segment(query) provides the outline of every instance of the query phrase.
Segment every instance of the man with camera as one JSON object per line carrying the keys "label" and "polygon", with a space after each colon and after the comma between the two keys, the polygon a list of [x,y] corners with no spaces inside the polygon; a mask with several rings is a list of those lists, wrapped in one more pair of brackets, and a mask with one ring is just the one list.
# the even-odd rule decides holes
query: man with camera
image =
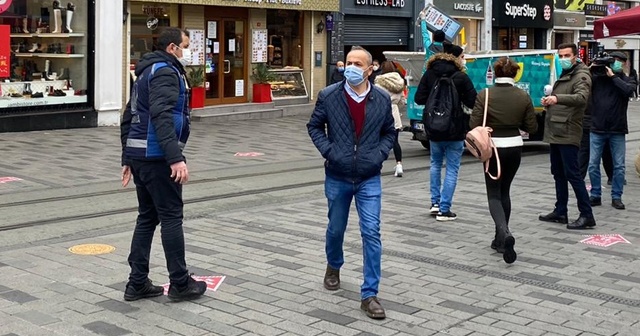
{"label": "man with camera", "polygon": [[613,158],[613,173],[611,194],[612,204],[614,208],[622,210],[626,208],[621,199],[625,178],[625,168],[626,136],[628,132],[627,111],[629,98],[633,96],[636,84],[632,79],[623,73],[623,65],[627,61],[627,57],[624,53],[615,51],[610,54],[600,53],[590,67],[592,75],[592,92],[588,106],[591,115],[589,175],[592,186],[590,200],[591,206],[598,206],[602,204],[601,199],[602,192],[600,164],[604,146],[608,143]]}

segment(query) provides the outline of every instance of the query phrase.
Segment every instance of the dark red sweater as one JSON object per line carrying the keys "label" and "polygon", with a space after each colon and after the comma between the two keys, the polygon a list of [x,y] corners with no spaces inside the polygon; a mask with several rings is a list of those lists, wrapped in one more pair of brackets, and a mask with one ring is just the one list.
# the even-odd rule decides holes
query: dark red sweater
{"label": "dark red sweater", "polygon": [[356,137],[359,138],[361,134],[364,123],[365,117],[365,112],[367,97],[360,103],[356,102],[349,94],[345,89],[345,94],[347,99],[349,110],[352,120],[354,121]]}

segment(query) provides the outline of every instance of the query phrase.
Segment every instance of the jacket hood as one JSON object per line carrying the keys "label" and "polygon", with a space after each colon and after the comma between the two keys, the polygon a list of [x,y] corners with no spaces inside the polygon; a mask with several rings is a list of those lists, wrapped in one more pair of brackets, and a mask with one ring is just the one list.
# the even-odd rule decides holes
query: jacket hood
{"label": "jacket hood", "polygon": [[164,51],[158,50],[150,53],[145,54],[141,59],[136,66],[135,72],[136,76],[140,76],[144,71],[145,69],[154,64],[160,62],[166,62],[173,65],[175,67],[183,74],[185,74],[185,71],[181,63],[172,55]]}
{"label": "jacket hood", "polygon": [[429,58],[427,62],[427,69],[432,70],[439,76],[446,75],[450,75],[458,71],[463,71],[464,67],[461,62],[459,58],[447,53],[437,53]]}
{"label": "jacket hood", "polygon": [[376,76],[375,80],[375,84],[380,86],[388,91],[392,93],[398,93],[404,91],[405,82],[402,78],[399,73],[395,72],[390,72],[380,75]]}

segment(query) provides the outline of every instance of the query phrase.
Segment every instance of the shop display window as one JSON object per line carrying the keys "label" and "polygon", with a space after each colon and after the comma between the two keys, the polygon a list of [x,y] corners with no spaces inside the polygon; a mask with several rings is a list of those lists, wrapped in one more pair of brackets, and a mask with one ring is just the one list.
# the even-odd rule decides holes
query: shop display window
{"label": "shop display window", "polygon": [[157,44],[157,39],[163,27],[167,27],[171,26],[172,20],[176,20],[176,16],[173,12],[177,12],[176,5],[139,2],[132,2],[130,6],[131,33],[130,38],[130,61],[133,66],[141,59],[144,54],[154,51]]}
{"label": "shop display window", "polygon": [[273,68],[295,67],[302,68],[303,66],[302,47],[303,43],[302,39],[303,33],[303,17],[302,12],[289,10],[267,10],[268,48],[268,65]]}
{"label": "shop display window", "polygon": [[308,95],[307,89],[303,77],[302,69],[292,68],[285,68],[281,69],[277,69],[271,70],[275,75],[277,79],[268,83],[271,85],[272,95],[274,99],[283,98],[307,97]]}
{"label": "shop display window", "polygon": [[85,1],[70,2],[43,0],[12,0],[6,10],[0,13],[0,25],[5,26],[0,40],[9,41],[10,51],[0,47],[0,113],[18,111],[25,108],[33,108],[40,106],[53,109],[58,108],[68,108],[74,104],[87,105],[88,72],[88,23],[90,8]]}

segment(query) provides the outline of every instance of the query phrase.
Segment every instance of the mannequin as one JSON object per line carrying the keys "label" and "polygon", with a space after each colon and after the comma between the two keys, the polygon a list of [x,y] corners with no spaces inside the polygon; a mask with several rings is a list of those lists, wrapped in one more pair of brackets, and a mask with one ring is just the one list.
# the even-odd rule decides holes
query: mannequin
{"label": "mannequin", "polygon": [[60,1],[56,0],[53,1],[54,25],[54,30],[50,33],[62,33],[62,19],[61,12]]}
{"label": "mannequin", "polygon": [[73,31],[71,28],[71,24],[75,9],[75,5],[71,2],[69,2],[67,6],[66,17],[66,30],[68,33],[72,33]]}

